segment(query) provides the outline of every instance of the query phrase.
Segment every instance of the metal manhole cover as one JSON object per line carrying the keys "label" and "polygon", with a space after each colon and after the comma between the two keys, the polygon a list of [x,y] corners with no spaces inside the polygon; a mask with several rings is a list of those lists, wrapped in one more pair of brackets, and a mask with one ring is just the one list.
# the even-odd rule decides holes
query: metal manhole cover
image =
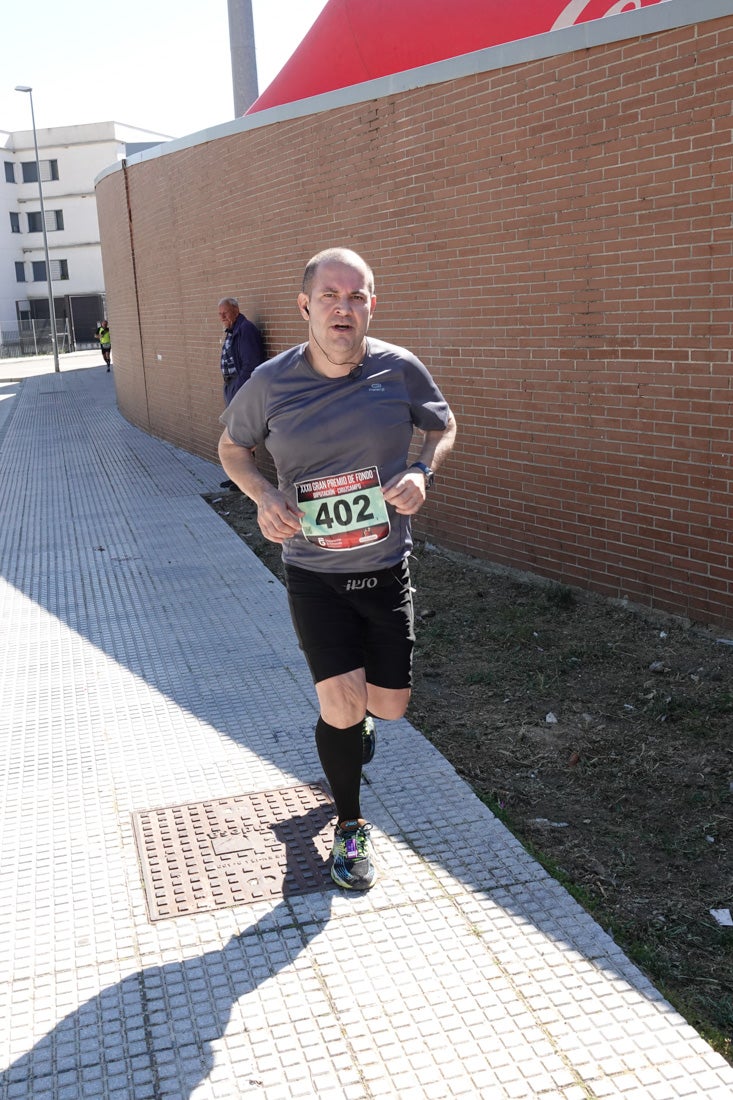
{"label": "metal manhole cover", "polygon": [[133,821],[150,920],[154,921],[244,904],[319,891],[331,885],[328,861],[332,843],[333,804],[321,788],[312,784],[135,813]]}

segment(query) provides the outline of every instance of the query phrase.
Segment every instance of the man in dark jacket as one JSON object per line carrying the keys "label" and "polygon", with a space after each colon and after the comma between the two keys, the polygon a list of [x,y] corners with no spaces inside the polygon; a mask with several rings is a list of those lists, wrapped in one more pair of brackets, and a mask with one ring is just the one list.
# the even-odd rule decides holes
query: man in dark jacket
{"label": "man in dark jacket", "polygon": [[[218,302],[218,317],[224,326],[225,333],[221,351],[221,367],[224,383],[224,399],[227,407],[235,394],[248,379],[255,368],[266,359],[263,340],[257,327],[240,312],[238,301],[235,297],[225,297]],[[239,491],[235,483],[228,479],[221,483],[221,488],[234,491]]]}
{"label": "man in dark jacket", "polygon": [[266,357],[261,335],[257,327],[240,312],[238,301],[233,297],[225,297],[218,304],[218,313],[225,330],[221,353],[221,367],[224,383],[224,398],[227,405],[258,365],[264,361]]}

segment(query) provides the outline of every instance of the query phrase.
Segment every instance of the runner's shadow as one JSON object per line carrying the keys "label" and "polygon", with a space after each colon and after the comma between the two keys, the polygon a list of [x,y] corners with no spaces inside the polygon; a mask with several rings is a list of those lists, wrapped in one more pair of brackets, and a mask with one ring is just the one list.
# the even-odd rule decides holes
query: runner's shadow
{"label": "runner's shadow", "polygon": [[[327,888],[314,896],[309,922],[300,922],[286,897],[252,924],[230,938],[221,948],[194,957],[141,970],[102,990],[65,1017],[29,1051],[16,1059],[0,1076],[0,1100],[22,1097],[44,1100],[112,1095],[123,1100],[188,1100],[196,1088],[209,1076],[214,1063],[214,1048],[229,1026],[234,1004],[291,963],[328,922],[333,892]],[[313,841],[323,826],[323,809],[318,807],[299,818],[303,833]],[[257,1066],[252,1062],[242,1062],[242,1092],[259,1085]],[[271,827],[283,844],[291,833],[292,821]],[[292,848],[284,844],[290,860]]]}

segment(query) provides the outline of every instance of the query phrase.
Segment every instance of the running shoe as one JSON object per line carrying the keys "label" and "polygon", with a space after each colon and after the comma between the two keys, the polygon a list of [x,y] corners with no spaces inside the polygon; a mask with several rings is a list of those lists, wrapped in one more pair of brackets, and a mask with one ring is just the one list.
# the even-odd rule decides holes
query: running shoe
{"label": "running shoe", "polygon": [[335,827],[332,853],[333,859],[331,870],[331,877],[336,884],[344,888],[354,890],[368,890],[374,885],[377,875],[370,838],[371,824],[359,825],[357,821],[348,821]]}
{"label": "running shoe", "polygon": [[376,733],[374,721],[371,716],[366,716],[362,726],[362,764],[367,764],[373,759],[376,747]]}

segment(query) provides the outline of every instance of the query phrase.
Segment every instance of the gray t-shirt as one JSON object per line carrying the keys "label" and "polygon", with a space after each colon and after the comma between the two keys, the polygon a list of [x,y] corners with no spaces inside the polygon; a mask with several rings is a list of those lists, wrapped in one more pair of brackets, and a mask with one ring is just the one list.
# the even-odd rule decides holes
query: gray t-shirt
{"label": "gray t-shirt", "polygon": [[344,485],[353,472],[369,486],[369,470],[377,469],[381,486],[405,468],[414,427],[424,430],[444,430],[449,422],[448,404],[423,364],[407,350],[369,337],[366,356],[360,368],[345,377],[333,379],[321,375],[306,361],[303,343],[258,366],[220,418],[235,443],[250,448],[263,443],[273,459],[278,475],[278,487],[296,507],[306,507],[296,491],[296,482],[303,490],[315,489],[316,502],[311,517],[317,513],[324,539],[298,533],[282,545],[284,562],[318,572],[365,572],[393,565],[408,555],[412,545],[409,517],[399,515],[387,505],[390,529],[385,538],[376,516],[374,526],[356,532],[354,548],[334,550],[326,547],[340,540],[332,535],[361,517],[379,509],[378,497],[356,492],[340,497],[331,493],[348,492]]}

